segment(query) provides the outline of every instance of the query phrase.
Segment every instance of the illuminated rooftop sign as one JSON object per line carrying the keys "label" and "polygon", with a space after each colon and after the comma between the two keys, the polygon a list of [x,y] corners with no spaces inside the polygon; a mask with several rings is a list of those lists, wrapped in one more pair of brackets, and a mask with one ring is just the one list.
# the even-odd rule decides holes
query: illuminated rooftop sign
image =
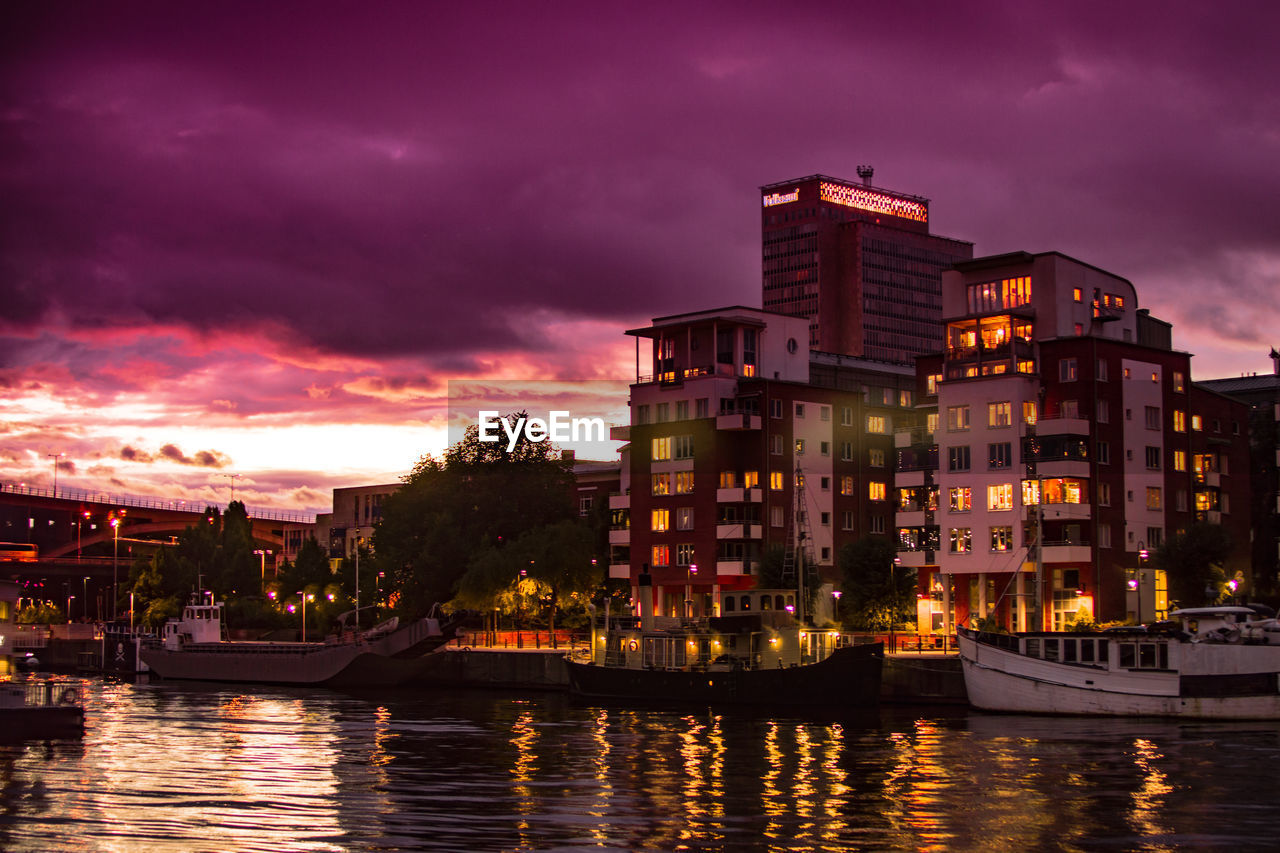
{"label": "illuminated rooftop sign", "polygon": [[[821,200],[871,212],[885,214],[920,222],[927,222],[927,207],[920,202],[860,187],[849,186],[824,181],[819,184],[819,196]],[[770,202],[766,196],[766,205]]]}
{"label": "illuminated rooftop sign", "polygon": [[775,192],[769,195],[763,196],[763,206],[768,207],[798,201],[799,197],[799,187],[788,193],[781,193]]}

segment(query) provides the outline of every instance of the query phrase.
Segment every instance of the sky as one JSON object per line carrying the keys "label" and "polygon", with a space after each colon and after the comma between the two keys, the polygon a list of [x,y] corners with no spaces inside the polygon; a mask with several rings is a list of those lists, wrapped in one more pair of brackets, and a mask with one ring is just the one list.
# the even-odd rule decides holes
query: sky
{"label": "sky", "polygon": [[397,482],[421,456],[445,449],[449,382],[626,382],[634,378],[635,342],[623,333],[661,315],[761,301],[759,186],[817,173],[854,179],[858,164],[875,166],[875,186],[930,198],[931,232],[973,242],[975,255],[1056,250],[1132,280],[1141,306],[1174,324],[1174,347],[1192,352],[1196,379],[1271,371],[1268,353],[1280,340],[1280,60],[1273,44],[1280,13],[1272,3],[644,3],[188,2],[11,2],[0,14],[0,483],[63,488],[223,503],[232,495],[253,506],[327,512],[334,486]]}

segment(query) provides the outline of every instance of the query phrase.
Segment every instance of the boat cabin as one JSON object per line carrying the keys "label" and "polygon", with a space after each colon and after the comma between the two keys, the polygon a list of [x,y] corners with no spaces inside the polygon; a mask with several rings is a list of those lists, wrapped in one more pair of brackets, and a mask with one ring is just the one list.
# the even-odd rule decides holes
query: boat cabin
{"label": "boat cabin", "polygon": [[167,649],[176,650],[187,644],[198,643],[216,643],[224,640],[222,617],[223,602],[214,602],[213,593],[208,591],[193,594],[191,600],[184,608],[181,619],[171,619],[164,625],[163,646]]}

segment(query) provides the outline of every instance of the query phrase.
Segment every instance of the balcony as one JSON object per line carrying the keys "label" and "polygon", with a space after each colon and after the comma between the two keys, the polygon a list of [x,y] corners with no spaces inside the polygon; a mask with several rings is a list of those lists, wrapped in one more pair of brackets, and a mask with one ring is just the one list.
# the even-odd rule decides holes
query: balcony
{"label": "balcony", "polygon": [[1045,479],[1049,478],[1064,477],[1078,479],[1087,479],[1090,474],[1090,463],[1084,460],[1055,458],[1051,458],[1036,462],[1036,469],[1037,477]]}
{"label": "balcony", "polygon": [[1064,542],[1046,542],[1042,549],[1042,559],[1044,563],[1089,563],[1092,559],[1092,549],[1090,545]]}
{"label": "balcony", "polygon": [[609,510],[630,509],[630,498],[629,493],[620,493],[609,495]]}
{"label": "balcony", "polygon": [[895,520],[895,524],[899,527],[924,527],[926,524],[926,515],[923,509],[917,510],[900,511],[896,513]]}
{"label": "balcony", "polygon": [[758,488],[723,488],[717,489],[716,497],[717,503],[758,503],[762,501],[762,490]]}
{"label": "balcony", "polygon": [[630,563],[615,563],[609,565],[609,577],[612,579],[630,579]]}
{"label": "balcony", "polygon": [[1058,414],[1044,414],[1039,418],[1036,428],[1037,435],[1042,436],[1066,434],[1077,435],[1090,435],[1090,423],[1088,419],[1077,417],[1063,417]]}
{"label": "balcony", "polygon": [[[1060,520],[1075,521],[1073,520],[1086,521],[1091,518],[1091,505],[1087,503],[1045,503],[1042,508],[1042,517],[1045,522]],[[1027,508],[1030,517],[1034,518],[1035,506],[1030,504]]]}
{"label": "balcony", "polygon": [[611,529],[609,532],[609,545],[630,545],[630,532],[629,528],[623,528],[621,529]]}
{"label": "balcony", "polygon": [[749,564],[743,561],[717,561],[716,566],[716,572],[717,576],[735,575],[741,575],[750,574],[749,568]]}
{"label": "balcony", "polygon": [[894,485],[898,487],[923,487],[925,480],[925,471],[922,469],[901,471],[900,469],[895,475],[894,480]]}
{"label": "balcony", "polygon": [[730,522],[726,523],[717,523],[716,528],[717,540],[758,540],[762,538],[762,525],[758,523],[746,522]]}
{"label": "balcony", "polygon": [[733,413],[731,414],[721,414],[716,417],[716,429],[721,430],[761,430],[761,416],[756,414],[742,413]]}

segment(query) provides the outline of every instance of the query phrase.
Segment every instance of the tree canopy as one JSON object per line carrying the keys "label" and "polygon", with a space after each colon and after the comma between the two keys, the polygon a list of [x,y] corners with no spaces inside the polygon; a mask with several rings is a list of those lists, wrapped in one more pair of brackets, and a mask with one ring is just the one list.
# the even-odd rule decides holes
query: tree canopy
{"label": "tree canopy", "polygon": [[866,536],[841,548],[837,559],[844,579],[844,595],[841,602],[841,608],[846,620],[855,626],[870,630],[886,630],[897,624],[908,621],[913,614],[915,603],[916,582],[913,570],[900,568],[895,561],[897,554],[893,542],[883,536]]}
{"label": "tree canopy", "polygon": [[1225,529],[1221,525],[1199,522],[1168,538],[1155,552],[1152,559],[1155,566],[1167,572],[1169,598],[1183,608],[1215,603],[1220,596],[1225,581],[1224,564],[1231,550],[1231,541]]}

